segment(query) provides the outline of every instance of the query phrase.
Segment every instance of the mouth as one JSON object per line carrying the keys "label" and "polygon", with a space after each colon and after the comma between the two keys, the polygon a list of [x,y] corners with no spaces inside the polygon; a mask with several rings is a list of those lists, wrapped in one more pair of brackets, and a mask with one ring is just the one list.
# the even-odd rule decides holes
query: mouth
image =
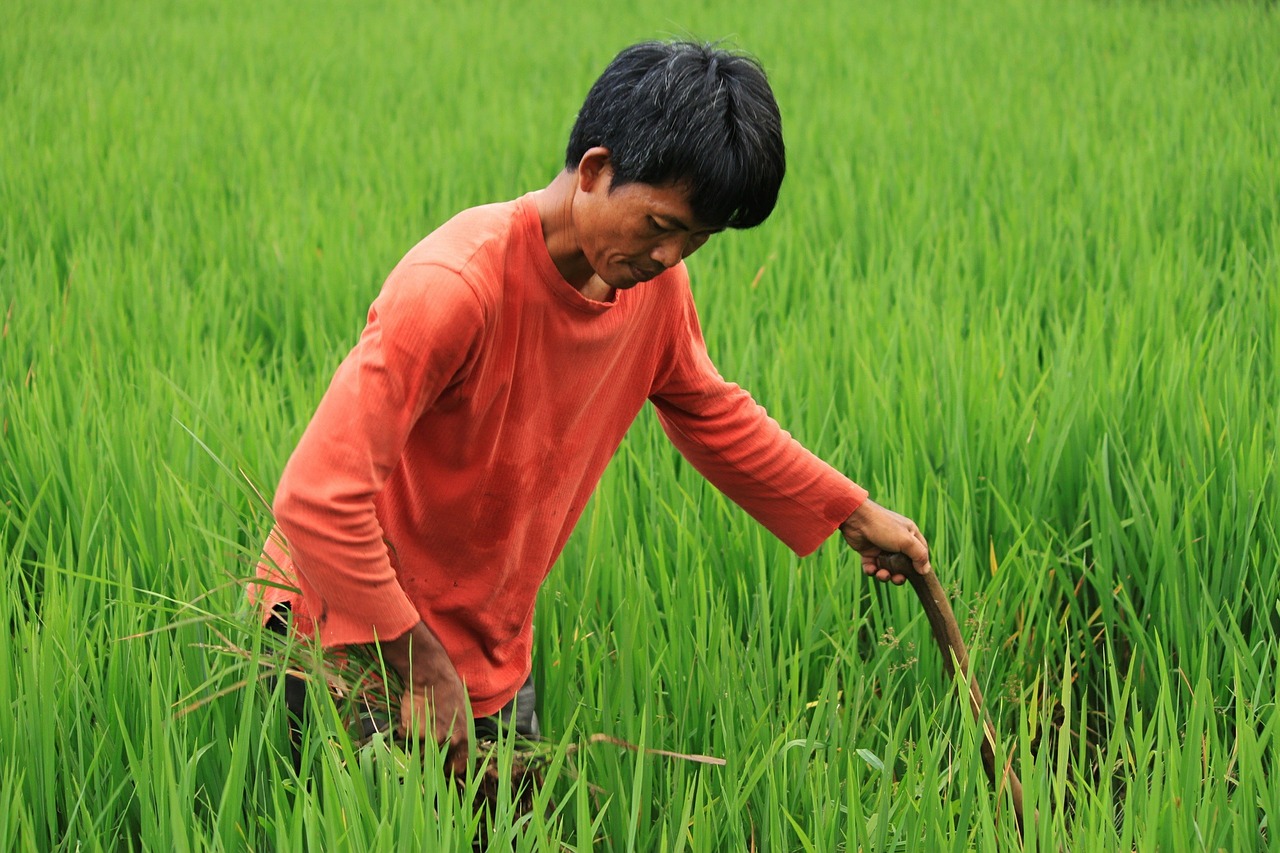
{"label": "mouth", "polygon": [[643,282],[651,280],[661,274],[664,270],[660,268],[651,270],[632,264],[628,265],[632,278],[637,282]]}

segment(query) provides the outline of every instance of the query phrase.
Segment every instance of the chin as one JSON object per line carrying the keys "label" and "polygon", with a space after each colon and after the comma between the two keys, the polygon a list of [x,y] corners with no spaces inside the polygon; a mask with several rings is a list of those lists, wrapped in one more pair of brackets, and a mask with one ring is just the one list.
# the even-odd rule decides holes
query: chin
{"label": "chin", "polygon": [[608,276],[597,272],[597,276],[610,287],[615,289],[622,290],[633,288],[640,282],[631,271],[628,266],[624,265],[619,269],[612,271]]}

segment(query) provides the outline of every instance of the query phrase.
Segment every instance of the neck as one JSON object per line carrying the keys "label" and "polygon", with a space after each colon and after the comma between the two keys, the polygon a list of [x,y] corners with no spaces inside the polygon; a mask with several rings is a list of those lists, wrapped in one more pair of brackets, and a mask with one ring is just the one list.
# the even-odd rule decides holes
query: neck
{"label": "neck", "polygon": [[550,257],[564,279],[586,297],[604,302],[613,290],[596,276],[579,244],[573,217],[573,203],[577,188],[577,175],[566,170],[561,172],[548,186],[534,196],[543,235]]}

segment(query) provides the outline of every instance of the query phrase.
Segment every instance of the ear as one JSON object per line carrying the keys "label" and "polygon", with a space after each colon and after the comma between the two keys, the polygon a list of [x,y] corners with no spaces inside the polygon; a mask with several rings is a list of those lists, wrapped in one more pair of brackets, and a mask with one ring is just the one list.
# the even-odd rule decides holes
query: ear
{"label": "ear", "polygon": [[578,187],[581,192],[590,192],[597,186],[608,186],[611,179],[610,151],[606,148],[598,146],[589,149],[585,152],[579,162],[577,170]]}

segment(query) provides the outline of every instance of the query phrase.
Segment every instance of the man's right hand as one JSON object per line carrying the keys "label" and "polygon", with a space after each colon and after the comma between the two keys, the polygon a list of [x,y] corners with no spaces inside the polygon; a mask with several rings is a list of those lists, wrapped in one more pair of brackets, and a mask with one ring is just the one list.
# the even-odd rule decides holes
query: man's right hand
{"label": "man's right hand", "polygon": [[396,639],[380,643],[383,660],[400,674],[406,686],[400,709],[400,722],[397,733],[403,737],[423,737],[430,731],[436,742],[447,748],[446,767],[459,774],[464,773],[469,759],[466,692],[457,672],[440,642],[425,624],[420,621],[412,629]]}

